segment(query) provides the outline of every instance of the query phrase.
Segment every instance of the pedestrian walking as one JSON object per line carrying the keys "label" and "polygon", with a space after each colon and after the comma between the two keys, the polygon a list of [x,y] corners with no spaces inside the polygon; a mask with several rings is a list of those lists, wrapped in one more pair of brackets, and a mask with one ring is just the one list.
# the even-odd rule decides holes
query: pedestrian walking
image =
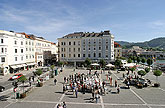
{"label": "pedestrian walking", "polygon": [[130,87],[130,82],[129,81],[127,82],[128,90],[130,88],[129,85]]}
{"label": "pedestrian walking", "polygon": [[117,86],[117,80],[115,80],[115,89]]}
{"label": "pedestrian walking", "polygon": [[31,86],[31,79],[29,82],[30,88]]}
{"label": "pedestrian walking", "polygon": [[63,102],[63,108],[67,108],[67,106],[65,102]]}
{"label": "pedestrian walking", "polygon": [[54,83],[56,86],[57,80],[57,79],[54,79]]}
{"label": "pedestrian walking", "polygon": [[78,88],[76,88],[75,91],[76,99],[78,96]]}
{"label": "pedestrian walking", "polygon": [[118,95],[120,92],[120,88],[118,84],[117,91]]}
{"label": "pedestrian walking", "polygon": [[98,90],[96,90],[95,99],[96,97],[96,103],[98,103],[99,93],[98,95]]}
{"label": "pedestrian walking", "polygon": [[32,76],[32,79],[34,83],[34,76]]}

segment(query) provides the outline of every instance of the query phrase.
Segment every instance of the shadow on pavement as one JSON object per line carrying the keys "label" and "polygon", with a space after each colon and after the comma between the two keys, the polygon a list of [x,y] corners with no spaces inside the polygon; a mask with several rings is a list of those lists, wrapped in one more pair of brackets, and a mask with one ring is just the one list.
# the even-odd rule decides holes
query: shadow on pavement
{"label": "shadow on pavement", "polygon": [[7,98],[10,96],[4,95],[2,96],[0,96],[0,101],[7,101]]}
{"label": "shadow on pavement", "polygon": [[56,93],[63,94],[63,92],[54,92]]}

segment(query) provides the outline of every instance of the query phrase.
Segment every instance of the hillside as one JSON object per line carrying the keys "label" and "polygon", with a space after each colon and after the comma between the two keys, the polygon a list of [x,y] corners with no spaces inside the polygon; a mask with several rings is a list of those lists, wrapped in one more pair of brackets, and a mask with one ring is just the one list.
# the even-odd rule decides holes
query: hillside
{"label": "hillside", "polygon": [[156,38],[149,41],[141,42],[134,43],[122,41],[115,41],[118,43],[122,46],[127,47],[125,48],[129,48],[133,46],[147,47],[156,48],[163,48],[165,51],[165,37],[159,37],[161,38]]}

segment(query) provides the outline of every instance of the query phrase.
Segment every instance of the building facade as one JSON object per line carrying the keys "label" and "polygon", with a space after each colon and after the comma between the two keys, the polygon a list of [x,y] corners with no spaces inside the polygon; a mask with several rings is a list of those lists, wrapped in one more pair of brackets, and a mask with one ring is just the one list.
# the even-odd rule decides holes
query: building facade
{"label": "building facade", "polygon": [[115,59],[122,57],[122,49],[121,45],[116,42],[114,42],[114,53]]}
{"label": "building facade", "polygon": [[98,62],[102,59],[103,59],[107,62],[113,61],[114,59],[114,36],[109,32],[111,31],[103,31],[105,32],[95,33],[88,33],[78,32],[70,34],[67,35],[61,38],[58,38],[58,48],[59,54],[58,58],[60,61],[64,61],[72,63],[74,63],[74,65],[78,64],[78,65],[85,61],[86,58],[88,58],[92,60],[92,62]]}
{"label": "building facade", "polygon": [[[37,37],[33,35],[28,35],[25,33],[16,33],[12,31],[6,31],[0,30],[0,74],[5,75],[9,73],[13,73],[18,72],[22,70],[28,70],[35,67],[36,66],[43,66],[44,62],[44,51],[50,51],[57,54],[56,52],[57,52],[56,44],[53,44],[52,46],[52,42],[46,40],[40,37]],[[53,47],[53,48],[50,47],[54,46]]]}

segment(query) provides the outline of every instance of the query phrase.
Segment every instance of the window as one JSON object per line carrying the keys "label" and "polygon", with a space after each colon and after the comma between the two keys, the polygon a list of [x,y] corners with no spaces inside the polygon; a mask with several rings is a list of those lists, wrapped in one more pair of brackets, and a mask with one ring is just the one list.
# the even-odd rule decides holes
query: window
{"label": "window", "polygon": [[69,42],[69,45],[71,45],[71,42]]}
{"label": "window", "polygon": [[7,52],[7,48],[5,48],[5,52]]}
{"label": "window", "polygon": [[99,53],[99,57],[101,57],[101,53]]}
{"label": "window", "polygon": [[31,45],[31,42],[29,42],[29,45]]}
{"label": "window", "polygon": [[61,42],[61,45],[63,45],[63,42]]}
{"label": "window", "polygon": [[23,49],[21,49],[21,53],[23,53]]}
{"label": "window", "polygon": [[26,51],[28,51],[28,48],[26,48]]}
{"label": "window", "polygon": [[61,57],[63,57],[63,54],[61,54]]}
{"label": "window", "polygon": [[31,60],[31,55],[29,57]]}
{"label": "window", "polygon": [[106,50],[108,50],[108,46],[106,46]]}
{"label": "window", "polygon": [[64,51],[65,53],[65,49],[64,47]]}
{"label": "window", "polygon": [[83,57],[85,57],[85,54],[83,54]]}
{"label": "window", "polygon": [[99,46],[99,50],[101,50],[101,46]]}
{"label": "window", "polygon": [[78,45],[80,45],[80,41],[78,41]]}
{"label": "window", "polygon": [[23,60],[23,55],[21,58],[22,62]]}
{"label": "window", "polygon": [[5,62],[5,57],[1,57],[1,62]]}
{"label": "window", "polygon": [[34,55],[31,56],[34,58]]}
{"label": "window", "polygon": [[15,61],[17,61],[17,57],[15,57]]}
{"label": "window", "polygon": [[88,57],[90,57],[90,54],[88,54]]}
{"label": "window", "polygon": [[71,57],[71,54],[69,54],[69,57]]}
{"label": "window", "polygon": [[108,54],[106,54],[106,57],[108,57]]}
{"label": "window", "polygon": [[71,52],[71,48],[69,48],[69,52]]}
{"label": "window", "polygon": [[34,45],[33,41],[32,43],[32,47]]}
{"label": "window", "polygon": [[76,44],[75,40],[73,44],[76,45]]}
{"label": "window", "polygon": [[85,47],[82,49],[85,50]]}
{"label": "window", "polygon": [[94,49],[95,50],[96,50],[95,46]]}
{"label": "window", "polygon": [[2,44],[4,42],[2,38],[1,41]]}
{"label": "window", "polygon": [[63,52],[63,48],[61,48],[61,52]]}
{"label": "window", "polygon": [[75,53],[75,49],[74,47],[74,51]]}
{"label": "window", "polygon": [[75,55],[74,53],[74,57],[77,57]]}
{"label": "window", "polygon": [[90,50],[90,46],[88,49]]}
{"label": "window", "polygon": [[26,46],[28,44],[26,40]]}
{"label": "window", "polygon": [[96,57],[96,53],[95,54],[94,52],[93,57]]}
{"label": "window", "polygon": [[23,41],[21,41],[21,45],[23,45]]}
{"label": "window", "polygon": [[78,48],[78,52],[80,52],[80,48]]}
{"label": "window", "polygon": [[26,59],[28,59],[28,56],[26,54]]}
{"label": "window", "polygon": [[17,49],[15,49],[15,53],[17,53]]}
{"label": "window", "polygon": [[14,42],[16,46],[17,42],[17,41]]}
{"label": "window", "polygon": [[1,48],[1,52],[4,53],[4,48]]}
{"label": "window", "polygon": [[78,57],[80,57],[80,54],[78,54]]}
{"label": "window", "polygon": [[64,44],[65,46],[65,41]]}

